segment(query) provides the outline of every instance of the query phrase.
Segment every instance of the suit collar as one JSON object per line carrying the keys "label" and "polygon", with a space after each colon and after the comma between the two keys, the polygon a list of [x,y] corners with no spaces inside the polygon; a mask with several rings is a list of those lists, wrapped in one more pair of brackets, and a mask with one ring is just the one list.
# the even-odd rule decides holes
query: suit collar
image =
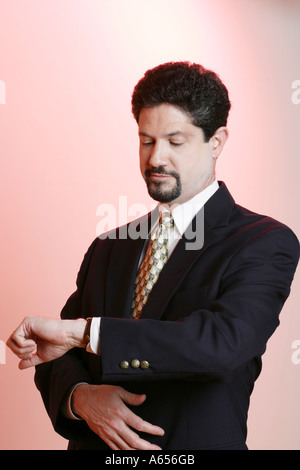
{"label": "suit collar", "polygon": [[209,199],[205,205],[205,223],[209,225],[212,229],[228,225],[232,210],[235,206],[235,202],[233,198],[227,188],[224,182],[219,181],[219,188],[213,196]]}

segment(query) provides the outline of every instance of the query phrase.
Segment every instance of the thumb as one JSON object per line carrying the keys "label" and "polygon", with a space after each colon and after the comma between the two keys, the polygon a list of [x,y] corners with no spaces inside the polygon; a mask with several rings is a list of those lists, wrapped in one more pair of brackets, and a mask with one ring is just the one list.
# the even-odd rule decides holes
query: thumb
{"label": "thumb", "polygon": [[137,406],[141,405],[146,399],[146,395],[144,394],[135,394],[122,389],[120,395],[120,396],[124,402],[128,404],[128,405]]}
{"label": "thumb", "polygon": [[36,353],[29,358],[23,359],[19,362],[19,369],[23,370],[28,368],[33,367],[44,362]]}

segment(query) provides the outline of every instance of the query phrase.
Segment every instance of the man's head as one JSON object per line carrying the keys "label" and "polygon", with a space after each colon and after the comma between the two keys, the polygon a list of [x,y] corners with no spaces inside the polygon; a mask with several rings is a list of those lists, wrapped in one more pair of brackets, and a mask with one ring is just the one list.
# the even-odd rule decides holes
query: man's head
{"label": "man's head", "polygon": [[205,140],[207,143],[218,128],[227,125],[227,120],[230,107],[230,103],[227,89],[216,74],[212,71],[206,69],[200,65],[186,62],[170,62],[156,67],[147,71],[144,76],[137,84],[134,89],[132,97],[132,112],[138,124],[141,109],[153,107],[163,104],[169,104],[175,106],[188,115],[194,125],[201,128],[204,134]]}
{"label": "man's head", "polygon": [[147,184],[149,193],[154,199],[163,202],[175,202],[180,203],[192,197],[207,186],[214,178],[215,162],[223,147],[227,138],[227,131],[226,127],[230,104],[227,90],[217,75],[199,65],[186,62],[176,62],[163,64],[147,71],[142,79],[137,83],[132,96],[132,112],[139,126],[140,144],[140,162],[141,170]]}

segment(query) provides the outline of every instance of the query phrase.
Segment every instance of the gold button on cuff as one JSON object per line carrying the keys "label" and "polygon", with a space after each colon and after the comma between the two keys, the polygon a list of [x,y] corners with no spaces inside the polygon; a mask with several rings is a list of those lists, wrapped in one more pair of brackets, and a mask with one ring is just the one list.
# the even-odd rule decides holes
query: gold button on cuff
{"label": "gold button on cuff", "polygon": [[140,368],[144,370],[148,369],[150,364],[149,363],[148,361],[144,360],[142,362],[141,360],[140,367]]}
{"label": "gold button on cuff", "polygon": [[131,362],[131,367],[135,369],[139,368],[140,366],[140,361],[137,359],[133,359]]}
{"label": "gold button on cuff", "polygon": [[128,362],[124,360],[125,361],[121,361],[120,366],[120,368],[124,370],[128,369],[129,365],[129,364]]}

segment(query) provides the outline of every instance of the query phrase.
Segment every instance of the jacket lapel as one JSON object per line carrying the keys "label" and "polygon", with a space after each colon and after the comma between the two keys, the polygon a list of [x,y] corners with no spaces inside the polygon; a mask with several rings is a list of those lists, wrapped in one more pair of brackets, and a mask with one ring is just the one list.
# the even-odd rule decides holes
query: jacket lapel
{"label": "jacket lapel", "polygon": [[[181,240],[178,243],[175,249],[160,275],[158,282],[154,287],[143,310],[141,319],[156,319],[160,318],[168,303],[184,277],[198,259],[218,237],[220,232],[219,228],[228,225],[230,215],[234,205],[234,201],[231,196],[224,183],[221,183],[219,189],[204,206],[204,234],[203,247],[196,249],[189,249],[192,247],[191,243],[198,243],[196,239],[199,229],[202,231],[203,223],[201,228],[201,219],[197,222],[198,213],[191,223]],[[192,240],[188,233],[195,233],[195,240]]]}
{"label": "jacket lapel", "polygon": [[154,211],[127,225],[122,227],[116,231],[116,240],[114,243],[109,262],[107,274],[107,287],[105,293],[105,312],[108,317],[129,317],[131,312],[131,307],[135,283],[139,262],[151,227],[155,222],[158,216],[158,207]]}

